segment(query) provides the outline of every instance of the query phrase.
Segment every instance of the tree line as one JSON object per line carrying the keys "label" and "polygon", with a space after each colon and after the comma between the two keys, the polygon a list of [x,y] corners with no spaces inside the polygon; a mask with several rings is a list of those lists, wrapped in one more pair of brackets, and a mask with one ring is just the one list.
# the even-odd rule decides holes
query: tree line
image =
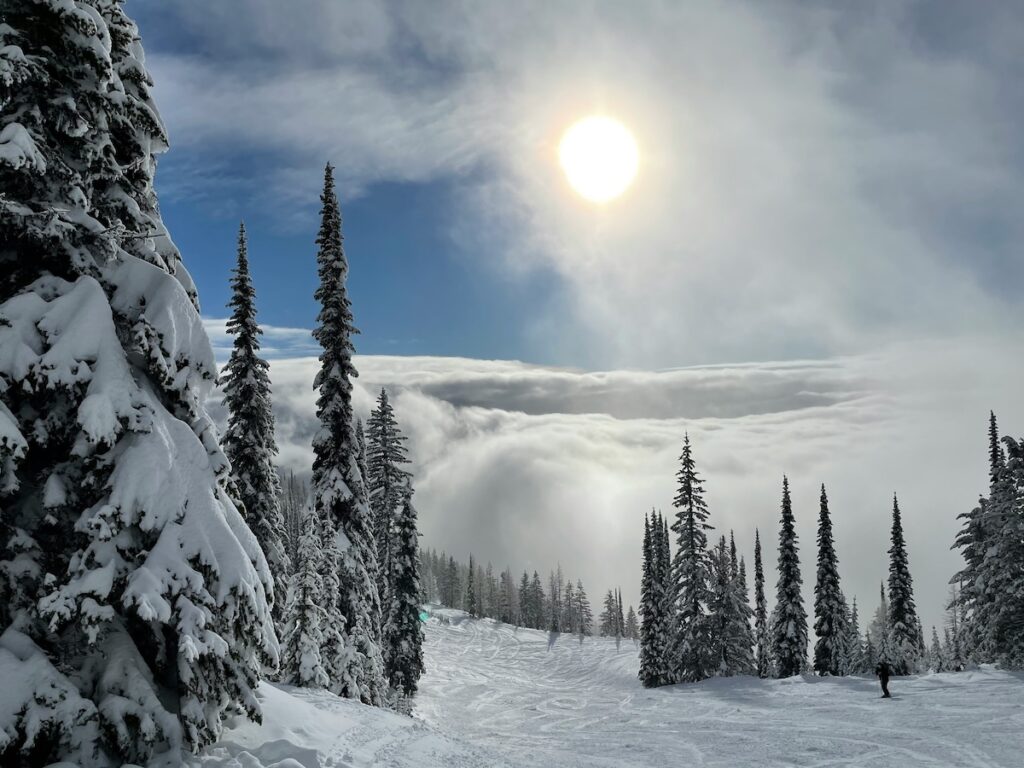
{"label": "tree line", "polygon": [[783,476],[774,608],[768,609],[760,532],[755,530],[753,604],[749,598],[745,559],[737,553],[732,533],[709,546],[710,515],[688,435],[684,439],[671,522],[657,510],[645,516],[640,615],[640,680],[647,687],[702,680],[714,676],[746,675],[785,677],[806,672],[836,676],[871,672],[883,661],[899,676],[929,669],[937,671],[959,670],[972,663],[995,662],[1014,669],[1024,665],[1024,441],[999,436],[995,416],[991,413],[989,433],[990,491],[971,512],[960,516],[964,523],[953,547],[962,551],[966,566],[954,576],[942,638],[934,625],[927,641],[917,611],[899,501],[894,494],[891,515],[888,576],[880,586],[879,606],[862,635],[858,605],[842,591],[828,495],[823,484],[819,499],[813,617],[814,644],[809,655],[809,615],[804,605],[798,540],[788,479]]}
{"label": "tree line", "polygon": [[581,580],[566,579],[560,565],[549,573],[546,590],[538,571],[524,571],[518,579],[508,567],[496,576],[491,562],[482,567],[472,554],[465,565],[443,551],[428,549],[423,551],[421,569],[422,601],[463,609],[472,616],[492,619],[515,626],[575,635],[582,639],[596,634],[603,637],[639,639],[639,627],[636,613],[632,605],[624,613],[621,589],[607,590],[596,624],[591,603]]}

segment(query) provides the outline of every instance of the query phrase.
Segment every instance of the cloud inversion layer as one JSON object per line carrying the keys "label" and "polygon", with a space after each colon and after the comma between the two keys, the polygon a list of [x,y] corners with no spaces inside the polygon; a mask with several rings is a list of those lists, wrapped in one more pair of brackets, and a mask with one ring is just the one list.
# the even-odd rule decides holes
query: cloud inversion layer
{"label": "cloud inversion layer", "polygon": [[[549,569],[560,561],[568,574],[581,577],[594,595],[618,584],[632,603],[637,599],[643,514],[656,506],[669,514],[682,435],[689,432],[707,488],[713,523],[720,532],[735,529],[738,543],[751,565],[754,526],[761,528],[769,582],[773,585],[781,475],[787,472],[793,489],[807,595],[813,587],[818,487],[828,485],[845,592],[873,610],[880,580],[886,577],[891,493],[900,495],[919,605],[926,623],[939,623],[948,577],[957,569],[958,555],[948,551],[957,527],[956,515],[970,508],[986,483],[985,449],[987,409],[995,408],[1011,433],[1024,423],[1024,407],[999,384],[1024,375],[1024,361],[999,358],[990,345],[895,348],[877,356],[791,363],[709,367],[656,372],[626,371],[591,373],[506,362],[435,358],[359,357],[355,395],[356,411],[366,417],[379,388],[386,385],[403,429],[409,437],[425,546],[443,547],[464,559],[471,552],[498,567]],[[318,363],[312,358],[274,360],[271,367],[282,465],[308,472],[315,421],[312,382]]]}

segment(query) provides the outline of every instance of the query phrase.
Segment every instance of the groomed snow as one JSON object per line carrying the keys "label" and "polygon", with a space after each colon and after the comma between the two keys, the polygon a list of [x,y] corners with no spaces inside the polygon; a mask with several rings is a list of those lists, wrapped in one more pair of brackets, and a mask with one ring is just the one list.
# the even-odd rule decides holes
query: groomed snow
{"label": "groomed snow", "polygon": [[990,669],[894,679],[892,701],[880,700],[877,682],[869,678],[761,680],[750,678],[722,679],[647,691],[637,684],[637,656],[632,643],[589,637],[581,646],[577,639],[471,619],[458,610],[430,609],[425,646],[428,671],[421,683],[416,720],[370,708],[323,693],[262,686],[265,725],[239,724],[202,761],[203,768],[291,768],[383,766],[432,768],[644,766],[872,766],[1020,767],[1024,748],[1024,676]]}

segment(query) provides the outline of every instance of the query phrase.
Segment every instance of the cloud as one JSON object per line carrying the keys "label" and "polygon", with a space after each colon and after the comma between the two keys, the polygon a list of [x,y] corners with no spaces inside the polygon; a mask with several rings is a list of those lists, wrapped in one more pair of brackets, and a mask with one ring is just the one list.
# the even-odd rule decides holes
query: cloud
{"label": "cloud", "polygon": [[[638,599],[642,516],[653,507],[669,513],[682,434],[690,433],[717,531],[735,530],[739,546],[751,566],[754,528],[760,528],[772,590],[782,473],[788,473],[793,489],[807,600],[813,589],[817,503],[820,483],[829,488],[845,591],[872,610],[880,581],[885,578],[892,492],[900,495],[918,601],[926,624],[939,623],[948,577],[957,569],[958,555],[949,551],[957,526],[956,515],[970,508],[986,484],[986,412],[993,407],[1011,433],[1024,423],[1024,405],[1002,385],[1024,374],[1020,357],[1001,357],[998,348],[978,340],[966,345],[894,347],[875,355],[800,362],[703,367],[660,371],[587,371],[538,367],[516,362],[449,358],[357,357],[356,412],[366,417],[381,386],[388,388],[403,430],[409,437],[424,546],[443,548],[464,559],[471,550],[481,561],[545,571],[560,562],[569,575],[582,578],[593,595],[620,584],[630,603]],[[271,364],[281,463],[303,473],[312,465],[311,439],[316,426],[312,380],[319,364],[314,358],[276,359]]]}
{"label": "cloud", "polygon": [[[562,359],[593,367],[642,367],[862,353],[897,339],[935,339],[998,330],[1023,319],[1020,295],[1009,288],[1024,279],[1018,244],[1024,235],[1020,79],[1024,18],[997,2],[964,14],[953,3],[938,12],[914,2],[868,2],[849,9],[794,2],[489,4],[466,12],[463,3],[296,3],[285,15],[272,0],[247,2],[247,11],[190,0],[167,10],[188,44],[151,52],[149,63],[173,140],[192,158],[263,157],[232,190],[288,222],[296,210],[312,215],[322,160],[334,159],[345,194],[355,195],[376,182],[449,179],[461,193],[448,224],[454,246],[509,274],[542,267],[564,284],[567,302],[543,308],[525,333],[539,359]],[[559,134],[574,118],[596,111],[612,112],[633,128],[644,155],[638,184],[621,200],[599,211],[570,194],[553,158]],[[217,165],[210,184],[230,183]],[[196,185],[192,161],[184,184]]]}
{"label": "cloud", "polygon": [[[284,327],[269,325],[261,325],[262,332],[261,345],[261,354],[268,359],[283,357],[293,357],[306,354],[319,354],[319,349],[309,329]],[[228,359],[232,350],[233,336],[228,333],[227,328],[228,318],[205,318],[202,322],[210,339],[217,360],[222,363]]]}

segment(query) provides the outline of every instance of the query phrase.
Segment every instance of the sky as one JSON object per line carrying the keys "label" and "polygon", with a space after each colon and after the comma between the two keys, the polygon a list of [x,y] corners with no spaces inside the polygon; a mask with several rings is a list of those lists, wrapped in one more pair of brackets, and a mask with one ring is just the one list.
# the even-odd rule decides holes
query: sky
{"label": "sky", "polygon": [[[397,412],[412,439],[425,543],[516,568],[562,566],[600,592],[618,582],[636,600],[642,515],[653,506],[668,509],[681,436],[689,430],[708,486],[715,526],[734,527],[749,560],[753,526],[774,543],[781,475],[793,483],[807,585],[813,580],[813,526],[820,483],[830,487],[846,590],[873,606],[882,575],[892,493],[900,493],[923,614],[934,624],[957,556],[948,551],[959,514],[984,490],[985,422],[991,407],[1014,435],[1024,430],[1020,393],[1024,204],[1023,14],[1017,2],[685,2],[488,4],[299,0],[285,12],[272,0],[131,0],[173,149],[161,160],[156,182],[165,219],[197,283],[209,330],[222,352],[224,307],[238,221],[244,218],[274,380],[283,462],[301,471],[309,462],[315,229],[323,164],[337,165],[362,374],[358,404],[366,412],[376,386],[394,389]],[[611,114],[631,130],[641,151],[638,178],[622,198],[597,207],[572,192],[557,165],[557,142],[569,124],[590,114]]]}

